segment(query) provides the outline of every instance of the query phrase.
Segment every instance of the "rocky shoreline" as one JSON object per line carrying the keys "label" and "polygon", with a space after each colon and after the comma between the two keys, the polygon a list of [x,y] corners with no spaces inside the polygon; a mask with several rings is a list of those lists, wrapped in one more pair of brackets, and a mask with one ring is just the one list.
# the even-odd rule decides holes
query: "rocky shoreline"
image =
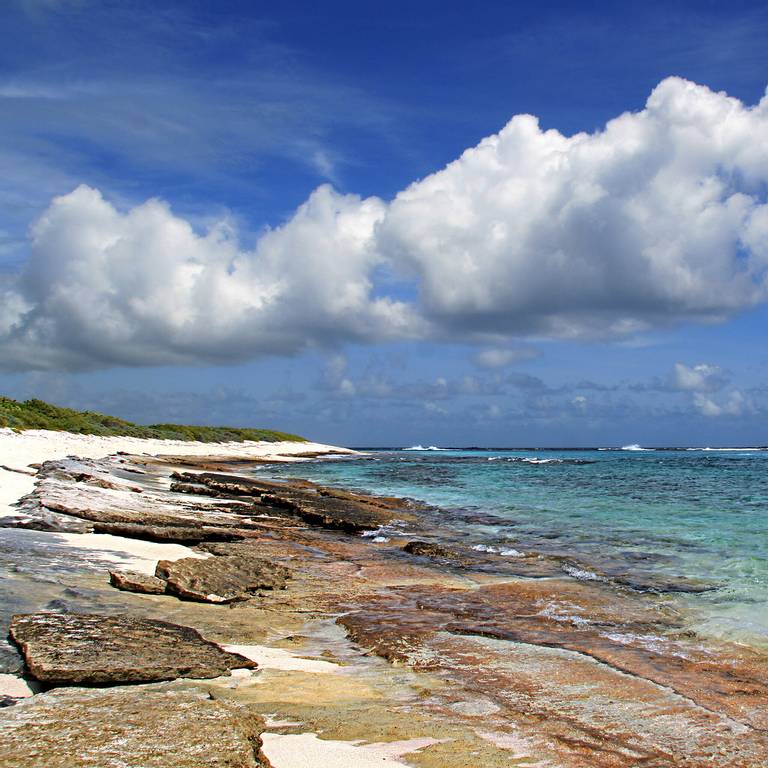
{"label": "rocky shoreline", "polygon": [[[691,632],[670,594],[708,588],[694,583],[647,584],[619,575],[590,583],[573,579],[562,558],[506,557],[457,545],[429,511],[408,500],[370,496],[299,481],[277,483],[244,474],[256,465],[241,458],[114,456],[103,459],[70,458],[41,464],[34,489],[3,522],[0,561],[5,583],[0,612],[11,639],[0,655],[1,673],[13,675],[35,695],[7,696],[0,712],[0,765],[27,766],[306,766],[561,766],[568,768],[643,766],[765,766],[768,755],[768,658],[758,650],[734,644],[705,642]],[[148,548],[139,567],[122,551],[91,553],[76,544],[91,537]]]}

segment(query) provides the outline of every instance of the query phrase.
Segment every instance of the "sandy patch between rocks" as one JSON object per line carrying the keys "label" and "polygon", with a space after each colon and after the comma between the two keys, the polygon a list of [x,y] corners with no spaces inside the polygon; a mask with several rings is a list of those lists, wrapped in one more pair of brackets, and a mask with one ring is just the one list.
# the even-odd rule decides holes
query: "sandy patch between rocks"
{"label": "sandy patch between rocks", "polygon": [[261,736],[263,743],[262,751],[274,768],[346,768],[401,768],[407,765],[396,758],[412,753],[441,742],[441,740],[426,737],[394,742],[363,745],[358,742],[346,742],[320,739],[314,732],[295,735],[285,735],[270,733],[265,733]]}
{"label": "sandy patch between rocks", "polygon": [[241,655],[257,663],[260,669],[268,669],[323,674],[338,674],[343,670],[340,666],[331,662],[320,660],[303,658],[295,655],[288,650],[258,645],[221,645],[223,650]]}
{"label": "sandy patch between rocks", "polygon": [[197,552],[183,545],[152,542],[139,539],[128,538],[106,534],[95,534],[60,533],[50,534],[55,536],[57,541],[80,549],[92,551],[95,559],[122,570],[135,571],[154,576],[158,560],[176,560],[190,557],[203,559],[211,556],[206,553]]}

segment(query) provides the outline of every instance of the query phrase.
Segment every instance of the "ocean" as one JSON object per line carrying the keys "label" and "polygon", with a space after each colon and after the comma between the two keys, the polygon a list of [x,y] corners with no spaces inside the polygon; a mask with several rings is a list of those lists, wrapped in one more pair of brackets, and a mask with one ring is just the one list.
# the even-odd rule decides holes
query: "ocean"
{"label": "ocean", "polygon": [[[432,506],[426,514],[461,543],[508,557],[529,556],[533,553],[562,559],[564,572],[575,579],[614,582],[618,588],[662,593],[687,616],[692,629],[699,634],[764,647],[768,646],[768,450],[762,448],[645,450],[633,445],[620,449],[559,450],[461,449],[422,449],[418,446],[408,449],[367,449],[365,458],[329,460],[261,468],[257,473],[277,478],[302,477],[324,484],[380,494],[413,498]],[[376,531],[371,540],[387,538],[388,531]]]}

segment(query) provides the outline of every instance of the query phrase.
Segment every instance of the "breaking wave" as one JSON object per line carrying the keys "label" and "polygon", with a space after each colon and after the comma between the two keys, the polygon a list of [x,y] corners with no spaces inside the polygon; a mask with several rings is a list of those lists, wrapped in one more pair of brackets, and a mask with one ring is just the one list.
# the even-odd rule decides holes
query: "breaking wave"
{"label": "breaking wave", "polygon": [[571,465],[582,465],[595,463],[595,460],[576,458],[540,458],[518,457],[492,456],[487,458],[487,461],[500,461],[514,463],[521,463],[535,465],[555,464],[556,465],[566,464]]}

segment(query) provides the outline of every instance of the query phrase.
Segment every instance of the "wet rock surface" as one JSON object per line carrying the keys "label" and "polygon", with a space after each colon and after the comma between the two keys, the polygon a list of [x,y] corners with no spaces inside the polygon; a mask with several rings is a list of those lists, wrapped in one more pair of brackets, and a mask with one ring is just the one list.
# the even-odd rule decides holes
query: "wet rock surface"
{"label": "wet rock surface", "polygon": [[[759,754],[768,754],[768,717],[762,703],[768,700],[768,659],[763,655],[733,644],[716,651],[681,629],[674,613],[661,603],[637,595],[612,593],[609,588],[563,581],[523,581],[491,585],[472,591],[417,587],[392,589],[371,598],[366,607],[338,619],[358,642],[390,660],[426,670],[444,672],[453,680],[460,679],[474,691],[485,691],[515,719],[535,709],[559,730],[566,721],[571,731],[567,738],[590,745],[592,766],[626,765],[620,760],[660,760],[662,765],[703,765],[680,751],[684,739],[697,756],[717,754],[724,741],[738,744],[746,762],[712,761],[713,765],[760,765],[754,761]],[[644,713],[636,729],[626,733],[619,728],[633,706]],[[610,705],[595,724],[593,707],[601,700]],[[559,679],[572,686],[568,702],[557,688]],[[560,759],[575,757],[562,749]]]}
{"label": "wet rock surface", "polygon": [[226,603],[247,598],[260,590],[283,589],[291,573],[288,569],[276,563],[254,557],[237,554],[216,556],[204,559],[196,558],[186,558],[174,561],[159,561],[155,576],[166,583],[166,592],[184,599],[213,603]]}
{"label": "wet rock surface", "polygon": [[118,589],[137,593],[152,594],[163,594],[166,589],[166,582],[163,580],[154,576],[131,571],[109,571],[111,585]]}
{"label": "wet rock surface", "polygon": [[0,727],[4,736],[0,740],[0,765],[18,768],[117,768],[208,768],[212,766],[231,768],[256,768],[265,764],[259,759],[260,733],[264,726],[260,718],[231,703],[214,700],[203,691],[175,686],[130,686],[105,689],[60,689],[39,695],[0,711]]}
{"label": "wet rock surface", "polygon": [[235,654],[228,653],[206,640],[194,629],[167,622],[122,616],[83,614],[40,613],[13,616],[9,636],[21,649],[30,676],[49,685],[101,685],[169,680],[177,678],[214,678],[236,668],[255,668],[257,664]]}
{"label": "wet rock surface", "polygon": [[418,556],[461,562],[464,560],[459,553],[448,547],[432,542],[415,540],[407,543],[403,548],[404,552]]}

